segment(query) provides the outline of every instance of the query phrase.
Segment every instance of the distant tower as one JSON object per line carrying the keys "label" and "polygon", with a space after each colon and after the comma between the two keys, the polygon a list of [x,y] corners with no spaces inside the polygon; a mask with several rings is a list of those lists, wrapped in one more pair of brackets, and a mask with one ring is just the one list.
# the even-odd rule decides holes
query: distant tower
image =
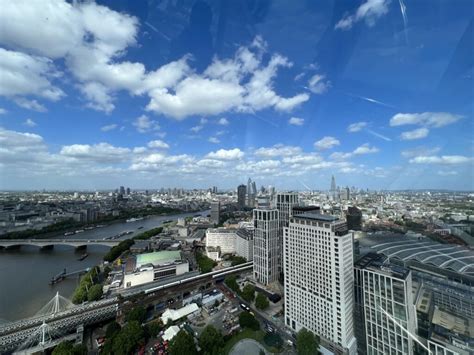
{"label": "distant tower", "polygon": [[218,225],[220,222],[220,202],[218,201],[216,202],[211,202],[211,223]]}
{"label": "distant tower", "polygon": [[242,209],[245,207],[245,203],[246,195],[247,190],[245,185],[242,184],[238,186],[237,191],[237,203],[239,208]]}
{"label": "distant tower", "polygon": [[336,184],[334,175],[332,175],[331,182],[331,190],[330,188],[331,195],[333,199],[336,197]]}

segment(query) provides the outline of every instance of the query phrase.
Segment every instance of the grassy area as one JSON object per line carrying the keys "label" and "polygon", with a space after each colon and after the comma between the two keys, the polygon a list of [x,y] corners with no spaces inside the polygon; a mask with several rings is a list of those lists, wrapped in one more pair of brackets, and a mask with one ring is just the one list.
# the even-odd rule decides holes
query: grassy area
{"label": "grassy area", "polygon": [[254,331],[250,329],[245,329],[240,332],[227,341],[224,347],[223,352],[225,354],[229,354],[233,346],[238,342],[243,339],[253,339],[260,343],[261,344],[269,351],[271,351],[265,344],[263,341],[265,333],[261,330],[258,331]]}

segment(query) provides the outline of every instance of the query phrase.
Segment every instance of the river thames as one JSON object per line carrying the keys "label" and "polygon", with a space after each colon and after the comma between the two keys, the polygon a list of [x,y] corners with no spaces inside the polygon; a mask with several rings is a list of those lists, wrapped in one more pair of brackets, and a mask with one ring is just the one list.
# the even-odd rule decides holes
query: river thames
{"label": "river thames", "polygon": [[[88,246],[87,251],[89,256],[82,261],[77,260],[85,250],[75,252],[73,247],[63,246],[56,246],[50,250],[41,250],[37,247],[29,246],[23,246],[19,250],[0,250],[0,323],[7,321],[12,321],[35,315],[57,292],[67,298],[71,298],[78,281],[77,277],[68,278],[55,285],[49,285],[50,278],[59,273],[65,268],[69,272],[86,268],[100,263],[103,256],[110,248],[102,246]],[[207,215],[209,211],[188,213],[164,216],[154,216],[138,221],[128,223],[124,222],[113,223],[104,227],[85,231],[70,237],[76,239],[101,239],[119,234],[125,231],[135,231],[120,239],[126,239],[149,229],[160,226],[164,221],[171,220],[175,221],[180,217],[189,217],[197,214]],[[67,238],[60,234],[57,238]]]}

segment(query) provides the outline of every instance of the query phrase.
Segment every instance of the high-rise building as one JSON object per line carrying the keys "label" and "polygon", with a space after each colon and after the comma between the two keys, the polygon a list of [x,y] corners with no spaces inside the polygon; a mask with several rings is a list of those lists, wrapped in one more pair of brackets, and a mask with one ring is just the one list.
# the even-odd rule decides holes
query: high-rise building
{"label": "high-rise building", "polygon": [[216,202],[211,202],[211,207],[210,220],[212,224],[218,225],[220,222],[220,202],[218,201]]}
{"label": "high-rise building", "polygon": [[130,195],[131,191],[129,187],[127,187],[126,190],[126,195]]}
{"label": "high-rise building", "polygon": [[254,277],[256,281],[264,285],[277,281],[279,277],[278,259],[279,247],[278,243],[279,239],[279,228],[278,209],[253,209],[254,235],[254,247],[253,256],[254,260],[253,269]]}
{"label": "high-rise building", "polygon": [[247,189],[245,185],[242,184],[238,186],[237,191],[237,204],[240,209],[242,209],[245,207],[246,191]]}
{"label": "high-rise building", "polygon": [[311,213],[303,213],[298,215],[290,217],[289,226],[284,229],[284,247],[283,251],[284,263],[285,324],[294,331],[305,328],[320,336],[325,347],[329,346],[331,352],[355,354],[357,348],[353,325],[353,307],[354,287],[352,234],[348,233],[346,223],[334,216]]}
{"label": "high-rise building", "polygon": [[335,198],[336,192],[336,184],[334,175],[332,175],[331,180],[331,185],[330,189],[331,195],[334,199]]}
{"label": "high-rise building", "polygon": [[357,262],[354,267],[355,279],[355,314],[357,334],[359,342],[359,353],[379,355],[390,354],[414,354],[414,342],[407,332],[416,337],[416,316],[412,290],[412,278],[411,271],[403,267],[391,264],[386,257],[380,254],[369,253]]}
{"label": "high-rise building", "polygon": [[247,206],[251,207],[255,207],[255,201],[257,193],[256,189],[256,185],[249,177],[247,184]]}
{"label": "high-rise building", "polygon": [[358,208],[354,206],[349,206],[348,209],[346,213],[346,217],[348,228],[348,229],[353,230],[361,230],[362,226],[362,213]]}
{"label": "high-rise building", "polygon": [[125,190],[124,186],[120,186],[119,192],[122,196],[123,195],[125,194]]}
{"label": "high-rise building", "polygon": [[282,251],[283,245],[283,228],[287,227],[293,210],[294,206],[298,205],[298,193],[294,192],[278,192],[276,196],[276,207],[279,212],[279,267],[280,273],[283,269],[282,264],[283,255]]}

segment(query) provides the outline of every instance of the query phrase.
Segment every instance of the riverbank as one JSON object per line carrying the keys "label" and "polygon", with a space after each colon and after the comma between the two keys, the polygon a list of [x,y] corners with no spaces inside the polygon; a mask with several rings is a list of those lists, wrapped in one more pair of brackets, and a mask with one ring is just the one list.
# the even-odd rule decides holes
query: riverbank
{"label": "riverbank", "polygon": [[[105,246],[93,245],[87,247],[88,257],[81,261],[77,260],[84,251],[75,251],[72,247],[58,245],[51,249],[42,250],[34,246],[22,246],[18,249],[10,250],[4,249],[0,251],[0,282],[3,286],[0,296],[0,321],[5,320],[12,321],[32,316],[59,292],[64,297],[71,298],[78,284],[78,277],[67,278],[54,285],[49,285],[51,278],[66,268],[68,272],[85,269],[102,263],[104,255],[108,253],[110,248]],[[106,226],[92,230],[87,230],[74,236],[74,239],[97,240],[117,235],[125,231],[134,231],[120,239],[131,239],[151,229],[162,226],[165,221],[170,220],[176,221],[180,218],[192,217],[197,214],[206,216],[210,210],[205,211],[184,213],[162,216],[151,216],[143,220],[128,223],[117,221]],[[62,235],[56,237],[64,238]]]}
{"label": "riverbank", "polygon": [[77,222],[71,219],[59,222],[45,227],[39,230],[29,229],[22,231],[5,233],[0,235],[0,239],[45,239],[63,235],[66,233],[73,233],[78,230],[94,227],[94,230],[98,225],[107,226],[117,223],[125,223],[127,219],[142,217],[140,218],[145,218],[167,216],[183,213],[195,213],[200,211],[184,211],[168,208],[155,208],[151,209],[141,209],[122,213],[118,216],[112,216],[99,219],[93,222],[83,223],[85,222]]}

